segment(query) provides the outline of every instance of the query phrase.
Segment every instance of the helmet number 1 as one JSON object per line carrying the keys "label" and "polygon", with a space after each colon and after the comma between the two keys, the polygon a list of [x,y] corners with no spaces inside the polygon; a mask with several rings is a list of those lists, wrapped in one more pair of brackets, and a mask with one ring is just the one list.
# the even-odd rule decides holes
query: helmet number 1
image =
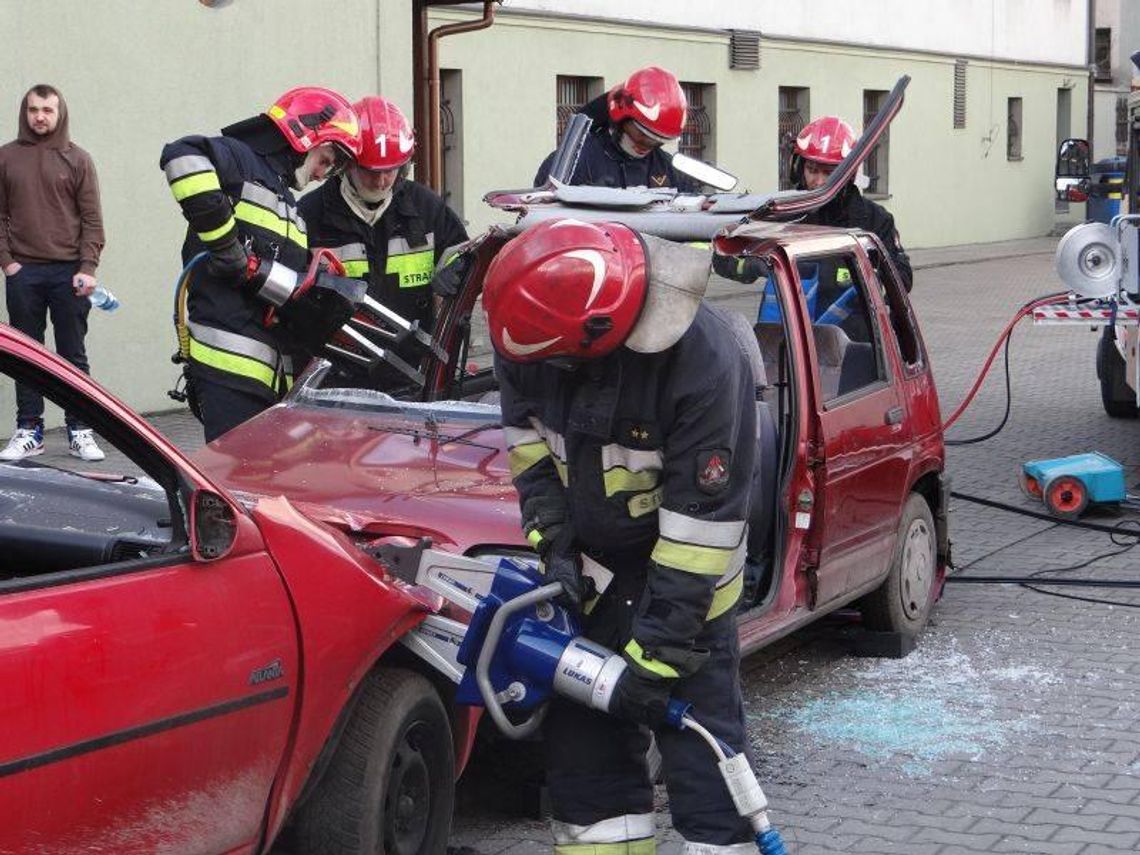
{"label": "helmet number 1", "polygon": [[375,136],[375,142],[379,148],[381,158],[387,157],[386,147],[387,147],[387,135],[382,133]]}
{"label": "helmet number 1", "polygon": [[825,151],[828,149],[830,140],[830,135],[824,135],[821,139],[821,148]]}

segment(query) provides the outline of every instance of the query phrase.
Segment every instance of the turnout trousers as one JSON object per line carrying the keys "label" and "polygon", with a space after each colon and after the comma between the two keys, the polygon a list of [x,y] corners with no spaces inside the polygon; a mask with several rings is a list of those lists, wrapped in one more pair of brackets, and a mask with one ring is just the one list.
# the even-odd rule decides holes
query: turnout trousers
{"label": "turnout trousers", "polygon": [[[555,852],[564,855],[651,855],[654,851],[654,791],[645,759],[651,738],[646,728],[557,698],[551,703],[544,727],[547,781],[552,812]],[[662,772],[675,829],[685,838],[687,853],[751,852],[753,833],[747,822],[738,815],[710,748],[696,733],[664,727],[654,732],[662,758]],[[736,751],[749,754],[739,676],[740,659],[735,607],[706,624],[695,645],[710,650],[709,658],[694,675],[678,680],[672,696],[691,702],[693,717]],[[638,574],[617,574],[588,617],[583,618],[585,636],[614,650],[620,650],[629,638],[630,624],[644,589],[645,570]],[[600,555],[603,564],[611,568],[623,566]]]}

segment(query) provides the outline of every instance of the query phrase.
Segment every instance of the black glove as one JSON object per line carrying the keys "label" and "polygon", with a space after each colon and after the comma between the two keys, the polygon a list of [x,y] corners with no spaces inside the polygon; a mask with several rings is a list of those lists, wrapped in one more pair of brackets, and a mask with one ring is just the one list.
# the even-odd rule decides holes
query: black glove
{"label": "black glove", "polygon": [[[522,504],[521,513],[524,532],[540,556],[544,558],[556,542],[561,538],[567,520],[565,499],[561,496],[548,496],[538,495],[527,500]],[[534,538],[537,532],[537,542]]]}
{"label": "black glove", "polygon": [[446,252],[434,274],[431,283],[433,294],[443,298],[450,298],[457,295],[466,278],[471,266],[471,256],[466,253],[452,254],[449,258]]}
{"label": "black glove", "polygon": [[240,281],[246,276],[248,260],[247,254],[235,236],[223,245],[210,249],[205,265],[207,274],[214,279],[225,282],[236,283]]}
{"label": "black glove", "polygon": [[654,728],[665,724],[667,707],[675,680],[661,677],[646,676],[635,670],[635,666],[629,665],[622,674],[615,687],[609,706],[609,712],[625,719]]}
{"label": "black glove", "polygon": [[583,605],[596,597],[596,588],[592,578],[584,576],[582,572],[582,561],[580,553],[576,551],[564,552],[553,548],[543,560],[544,576],[548,582],[562,582],[563,594],[555,598],[555,602],[570,610],[576,615],[581,614]]}

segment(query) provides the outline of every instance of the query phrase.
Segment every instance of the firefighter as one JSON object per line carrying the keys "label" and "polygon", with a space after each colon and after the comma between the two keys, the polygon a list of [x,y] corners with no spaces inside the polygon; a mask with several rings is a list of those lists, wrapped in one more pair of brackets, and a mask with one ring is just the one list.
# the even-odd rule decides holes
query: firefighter
{"label": "firefighter", "polygon": [[209,256],[184,276],[188,294],[188,321],[179,330],[181,357],[187,362],[185,374],[192,411],[202,420],[208,442],[274,403],[285,392],[306,353],[285,325],[266,326],[266,309],[271,306],[288,315],[287,305],[297,292],[273,287],[253,289],[247,279],[249,257],[273,260],[294,271],[304,271],[309,260],[308,239],[292,193],[342,168],[360,149],[358,121],[345,97],[321,87],[299,87],[284,94],[265,112],[222,129],[220,137],[188,136],[164,146],[160,161],[173,194],[190,226],[181,252],[184,265],[204,250]]}
{"label": "firefighter", "polygon": [[302,199],[299,208],[308,228],[311,246],[330,246],[345,265],[347,274],[367,281],[369,295],[409,321],[417,321],[422,329],[430,331],[434,323],[433,270],[447,249],[468,239],[462,221],[435,192],[407,178],[408,166],[414,154],[414,134],[402,111],[391,101],[371,95],[353,105],[361,121],[362,150],[345,172]]}
{"label": "firefighter", "polygon": [[703,740],[662,725],[670,695],[693,702],[695,717],[736,750],[748,752],[741,696],[736,622],[756,464],[756,410],[751,369],[725,315],[701,302],[710,263],[708,252],[639,234],[621,224],[593,224],[566,219],[540,223],[504,246],[485,275],[483,299],[501,387],[502,418],[525,530],[547,577],[563,583],[567,605],[581,613],[585,635],[622,653],[628,664],[608,715],[555,700],[545,720],[546,769],[557,853],[653,853],[653,790],[644,761],[651,728],[660,744],[674,827],[686,838],[686,853],[750,852],[752,832],[740,818]]}
{"label": "firefighter", "polygon": [[[909,292],[914,281],[910,261],[901,243],[892,215],[878,204],[865,198],[854,183],[850,183],[828,204],[806,216],[803,222],[843,228],[856,228],[876,234],[888,251],[905,289]],[[798,189],[811,190],[822,186],[835,168],[855,146],[857,137],[849,124],[839,117],[824,116],[807,124],[796,138],[791,160],[791,176]]]}
{"label": "firefighter", "polygon": [[[625,81],[583,107],[582,111],[594,121],[571,176],[565,183],[614,187],[669,187],[691,190],[691,182],[672,167],[670,155],[662,149],[662,145],[679,140],[686,121],[687,101],[679,82],[671,72],[654,65],[636,71]],[[536,187],[546,183],[555,154],[551,153],[543,162],[533,180]]]}

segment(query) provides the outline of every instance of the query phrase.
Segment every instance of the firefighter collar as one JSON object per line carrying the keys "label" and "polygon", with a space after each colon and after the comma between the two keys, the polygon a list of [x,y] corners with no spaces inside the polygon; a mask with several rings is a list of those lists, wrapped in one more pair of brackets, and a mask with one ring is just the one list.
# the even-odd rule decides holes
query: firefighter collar
{"label": "firefighter collar", "polygon": [[708,285],[712,255],[708,250],[669,241],[651,235],[641,234],[645,246],[649,280],[643,309],[624,345],[635,352],[652,353],[666,350],[679,341],[692,323]]}

